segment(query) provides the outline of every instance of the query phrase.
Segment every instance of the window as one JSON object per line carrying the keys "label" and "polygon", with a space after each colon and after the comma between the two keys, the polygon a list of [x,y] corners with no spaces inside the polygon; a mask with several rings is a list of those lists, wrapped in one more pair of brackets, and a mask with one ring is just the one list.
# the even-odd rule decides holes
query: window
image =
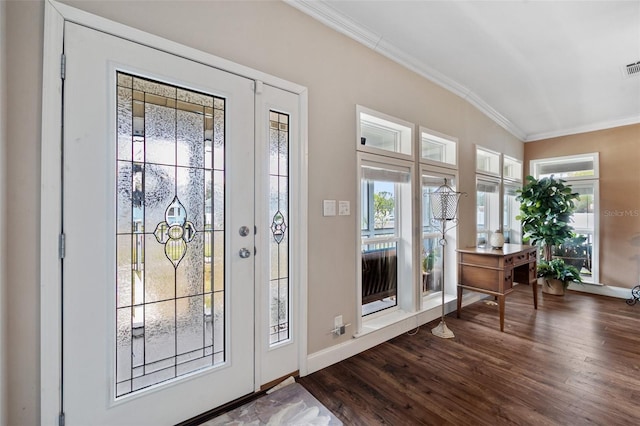
{"label": "window", "polygon": [[476,172],[490,175],[499,176],[501,175],[500,164],[500,154],[477,146],[476,153]]}
{"label": "window", "polygon": [[421,159],[429,163],[435,163],[446,167],[457,166],[457,140],[453,138],[425,128],[420,127],[420,132],[421,138],[420,142],[421,150]]}
{"label": "window", "polygon": [[485,247],[493,232],[502,231],[506,243],[521,243],[521,226],[516,217],[519,213],[519,204],[515,199],[517,195],[517,191],[522,185],[522,161],[478,146],[476,150],[476,200],[477,246]]}
{"label": "window", "polygon": [[599,153],[589,153],[579,155],[533,160],[530,166],[534,177],[538,179],[551,176],[565,180],[572,190],[580,194],[574,213],[572,226],[574,227],[575,237],[558,247],[554,248],[554,257],[562,258],[579,269],[584,282],[598,283],[599,277],[598,215],[597,215],[599,199],[598,195],[599,179]]}
{"label": "window", "polygon": [[[410,245],[411,211],[410,202],[411,185],[411,169],[390,164],[377,163],[364,159],[361,163],[361,276],[362,311],[363,316],[386,309],[398,306],[398,286],[411,281],[411,267],[403,266],[411,255]],[[407,216],[403,224],[403,216]]]}
{"label": "window", "polygon": [[481,247],[485,246],[489,240],[491,233],[500,229],[500,181],[494,178],[478,176],[476,180],[476,201],[477,245]]}
{"label": "window", "polygon": [[[358,120],[358,142],[357,146],[360,175],[360,204],[361,238],[359,274],[360,275],[361,313],[362,317],[383,311],[389,312],[395,309],[411,310],[414,302],[409,289],[413,286],[412,247],[412,190],[413,162],[412,158],[413,132],[414,125],[395,118],[357,105],[356,109]],[[357,328],[360,332],[362,324],[360,319]]]}
{"label": "window", "polygon": [[401,158],[412,158],[413,133],[413,124],[405,122],[396,118],[371,110],[361,106],[356,107],[358,122],[358,150],[378,154],[395,156]]}
{"label": "window", "polygon": [[521,244],[522,240],[521,223],[516,218],[520,212],[520,203],[516,199],[518,190],[521,189],[521,184],[517,183],[506,183],[505,181],[503,188],[504,193],[503,200],[503,222],[502,229],[505,240],[505,243],[510,243]]}

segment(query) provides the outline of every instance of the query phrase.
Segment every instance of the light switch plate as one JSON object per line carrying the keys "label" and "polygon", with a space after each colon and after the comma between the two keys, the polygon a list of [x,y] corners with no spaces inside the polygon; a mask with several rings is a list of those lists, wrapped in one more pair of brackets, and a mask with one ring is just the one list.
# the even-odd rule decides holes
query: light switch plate
{"label": "light switch plate", "polygon": [[323,200],[323,216],[336,216],[336,200]]}
{"label": "light switch plate", "polygon": [[338,209],[340,217],[341,216],[346,216],[350,215],[350,201],[344,201],[340,200],[338,204]]}

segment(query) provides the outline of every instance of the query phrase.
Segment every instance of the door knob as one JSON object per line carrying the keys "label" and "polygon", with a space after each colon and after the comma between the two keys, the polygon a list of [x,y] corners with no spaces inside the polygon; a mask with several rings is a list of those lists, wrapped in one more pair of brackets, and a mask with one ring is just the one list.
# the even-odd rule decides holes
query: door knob
{"label": "door knob", "polygon": [[239,256],[244,259],[250,257],[251,253],[250,252],[247,248],[241,248],[239,252]]}

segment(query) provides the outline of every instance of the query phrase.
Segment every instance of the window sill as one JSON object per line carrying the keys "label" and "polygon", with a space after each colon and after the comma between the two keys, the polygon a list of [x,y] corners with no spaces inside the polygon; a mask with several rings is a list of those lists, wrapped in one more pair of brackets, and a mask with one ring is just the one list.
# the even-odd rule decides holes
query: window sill
{"label": "window sill", "polygon": [[[440,313],[441,305],[441,297],[426,299],[422,309],[414,312],[408,312],[400,309],[396,309],[390,312],[363,321],[362,328],[359,332],[354,333],[353,337],[358,338],[395,325],[410,319],[416,319],[423,314],[429,312],[433,312],[437,309]],[[445,305],[456,300],[456,295],[445,295]]]}

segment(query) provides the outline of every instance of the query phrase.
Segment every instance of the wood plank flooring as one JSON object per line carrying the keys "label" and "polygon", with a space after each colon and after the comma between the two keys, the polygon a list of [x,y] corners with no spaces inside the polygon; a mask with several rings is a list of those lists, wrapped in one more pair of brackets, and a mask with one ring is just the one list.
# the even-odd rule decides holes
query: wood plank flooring
{"label": "wood plank flooring", "polygon": [[538,311],[534,310],[530,287],[520,284],[506,299],[505,332],[499,332],[498,307],[482,301],[463,308],[460,320],[452,313],[446,317],[447,326],[456,334],[452,340],[434,337],[430,331],[439,321],[422,326],[414,336],[406,334],[299,380],[314,396],[347,425],[640,425],[640,303],[630,307],[623,300],[569,291],[565,296],[553,296],[540,293]]}

